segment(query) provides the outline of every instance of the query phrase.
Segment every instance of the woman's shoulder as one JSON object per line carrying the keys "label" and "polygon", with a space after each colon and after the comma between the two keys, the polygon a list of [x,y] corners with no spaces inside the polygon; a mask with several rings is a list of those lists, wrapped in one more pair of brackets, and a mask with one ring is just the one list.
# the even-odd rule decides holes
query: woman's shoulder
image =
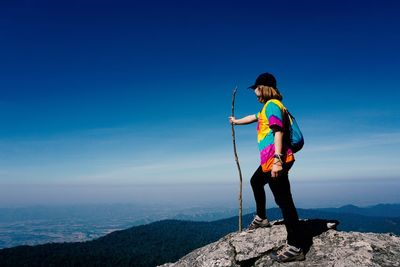
{"label": "woman's shoulder", "polygon": [[265,108],[270,107],[277,106],[281,109],[284,109],[285,108],[283,104],[280,100],[275,99],[271,99],[267,101],[264,106]]}

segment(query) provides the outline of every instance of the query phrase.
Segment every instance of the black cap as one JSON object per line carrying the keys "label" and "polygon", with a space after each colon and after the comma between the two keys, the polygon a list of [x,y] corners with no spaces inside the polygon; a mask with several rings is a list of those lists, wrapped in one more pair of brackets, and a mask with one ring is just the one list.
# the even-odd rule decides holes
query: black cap
{"label": "black cap", "polygon": [[261,85],[272,87],[276,89],[277,89],[277,83],[275,78],[272,74],[268,73],[262,73],[264,74],[260,74],[257,78],[254,85],[248,87],[254,89],[258,86]]}

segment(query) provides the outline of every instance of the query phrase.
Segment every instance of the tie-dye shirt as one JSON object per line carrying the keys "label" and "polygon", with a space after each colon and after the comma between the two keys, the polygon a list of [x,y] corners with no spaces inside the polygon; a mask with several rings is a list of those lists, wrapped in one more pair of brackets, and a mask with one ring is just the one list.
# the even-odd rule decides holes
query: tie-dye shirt
{"label": "tie-dye shirt", "polygon": [[[277,126],[284,129],[283,122],[283,117],[285,110],[285,108],[279,100],[273,99],[268,101],[267,101],[261,111],[255,114],[258,120],[257,129],[258,136],[257,137],[261,160],[260,164],[262,167],[263,172],[267,172],[271,171],[274,160],[275,149],[274,142],[274,133],[270,127],[273,126]],[[285,156],[281,159],[286,163],[294,161],[294,157],[293,153],[289,147],[283,144],[282,152]]]}

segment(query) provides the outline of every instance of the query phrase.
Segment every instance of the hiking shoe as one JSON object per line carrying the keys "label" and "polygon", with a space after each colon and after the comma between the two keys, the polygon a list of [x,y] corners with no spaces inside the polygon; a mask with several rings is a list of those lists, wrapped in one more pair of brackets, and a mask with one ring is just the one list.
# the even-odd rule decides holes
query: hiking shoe
{"label": "hiking shoe", "polygon": [[262,228],[269,227],[271,226],[270,221],[269,223],[268,219],[262,219],[257,215],[256,215],[251,223],[248,228],[248,230],[254,230],[258,228]]}
{"label": "hiking shoe", "polygon": [[282,263],[285,262],[297,261],[301,261],[305,260],[305,256],[302,249],[301,248],[297,248],[293,246],[289,245],[285,245],[284,247],[279,250],[275,252],[271,253],[270,257],[274,260]]}

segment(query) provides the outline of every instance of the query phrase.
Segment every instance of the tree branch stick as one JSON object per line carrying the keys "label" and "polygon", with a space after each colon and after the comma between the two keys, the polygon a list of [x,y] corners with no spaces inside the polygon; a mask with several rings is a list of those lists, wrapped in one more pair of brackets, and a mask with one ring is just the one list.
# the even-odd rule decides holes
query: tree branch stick
{"label": "tree branch stick", "polygon": [[[237,153],[235,137],[235,131],[233,123],[232,126],[232,137],[234,152],[234,156],[236,164],[238,169],[240,182],[239,199],[239,232],[243,231],[242,230],[242,175],[239,161]],[[234,117],[234,111],[235,97],[237,90],[237,86],[236,86],[233,91],[232,98],[232,117]]]}

